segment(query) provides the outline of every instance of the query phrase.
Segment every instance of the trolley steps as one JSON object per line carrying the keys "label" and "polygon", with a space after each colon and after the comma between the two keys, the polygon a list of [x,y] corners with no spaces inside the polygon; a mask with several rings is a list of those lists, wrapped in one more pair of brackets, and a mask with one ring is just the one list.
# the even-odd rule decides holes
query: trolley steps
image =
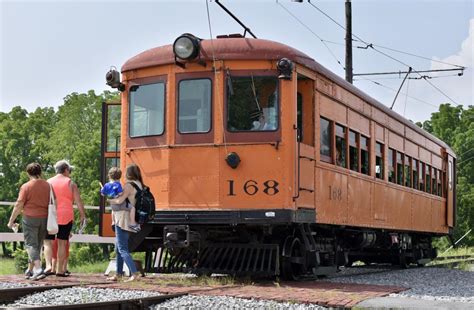
{"label": "trolley steps", "polygon": [[203,249],[198,253],[190,248],[182,248],[176,251],[171,251],[163,246],[159,248],[151,255],[147,255],[146,269],[152,272],[164,273],[185,272],[189,272],[197,274],[206,274],[217,273],[237,275],[268,276],[278,276],[280,271],[279,260],[279,246],[275,244],[211,244]]}

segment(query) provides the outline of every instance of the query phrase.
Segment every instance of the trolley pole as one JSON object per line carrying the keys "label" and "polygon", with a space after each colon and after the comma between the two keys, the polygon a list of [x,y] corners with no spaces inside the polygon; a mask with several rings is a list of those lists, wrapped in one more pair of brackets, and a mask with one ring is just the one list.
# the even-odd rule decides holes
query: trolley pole
{"label": "trolley pole", "polygon": [[353,76],[352,53],[352,33],[351,2],[350,0],[346,0],[345,4],[346,26],[346,34],[345,39],[346,43],[345,68],[346,81],[352,84],[353,82]]}

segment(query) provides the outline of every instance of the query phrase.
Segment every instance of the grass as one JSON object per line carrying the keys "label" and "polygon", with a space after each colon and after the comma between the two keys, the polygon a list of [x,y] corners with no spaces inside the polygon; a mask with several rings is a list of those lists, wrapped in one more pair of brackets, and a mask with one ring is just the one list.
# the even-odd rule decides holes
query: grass
{"label": "grass", "polygon": [[10,258],[8,258],[0,257],[0,275],[8,275],[17,274],[16,270],[15,269],[14,260]]}
{"label": "grass", "polygon": [[[104,273],[110,261],[102,261],[104,262],[99,262],[77,266],[67,268],[73,273]],[[10,258],[6,258],[0,257],[0,275],[6,275],[19,274],[15,269],[14,260]]]}
{"label": "grass", "polygon": [[69,271],[73,273],[104,273],[109,265],[109,261],[101,261],[103,262],[99,262],[93,263],[80,265],[72,267],[68,267]]}
{"label": "grass", "polygon": [[[445,253],[441,252],[439,257],[452,256],[473,255],[474,255],[474,247],[460,247],[458,248],[453,248],[451,249]],[[442,253],[444,254],[441,255],[441,253]]]}

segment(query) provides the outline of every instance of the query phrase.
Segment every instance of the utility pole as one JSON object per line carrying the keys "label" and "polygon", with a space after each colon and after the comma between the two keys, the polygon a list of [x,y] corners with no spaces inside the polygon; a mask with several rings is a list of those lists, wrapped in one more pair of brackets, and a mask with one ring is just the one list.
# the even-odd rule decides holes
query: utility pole
{"label": "utility pole", "polygon": [[351,2],[350,0],[346,0],[345,4],[346,26],[346,34],[345,41],[346,39],[345,71],[346,81],[352,84],[353,82],[353,76],[352,53],[352,33],[351,10]]}

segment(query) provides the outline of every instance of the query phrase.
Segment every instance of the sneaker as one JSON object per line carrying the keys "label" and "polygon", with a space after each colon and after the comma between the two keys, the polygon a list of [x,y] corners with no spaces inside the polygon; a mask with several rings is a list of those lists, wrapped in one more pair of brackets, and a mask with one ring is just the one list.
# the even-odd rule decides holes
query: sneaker
{"label": "sneaker", "polygon": [[141,228],[139,224],[134,224],[136,225],[129,225],[129,228],[135,232],[139,232],[141,229]]}
{"label": "sneaker", "polygon": [[33,276],[33,272],[31,270],[27,269],[24,274],[25,274],[25,279],[29,279]]}
{"label": "sneaker", "polygon": [[40,270],[33,271],[33,275],[30,278],[30,280],[34,281],[42,279],[46,277],[46,276],[42,269],[38,269]]}

